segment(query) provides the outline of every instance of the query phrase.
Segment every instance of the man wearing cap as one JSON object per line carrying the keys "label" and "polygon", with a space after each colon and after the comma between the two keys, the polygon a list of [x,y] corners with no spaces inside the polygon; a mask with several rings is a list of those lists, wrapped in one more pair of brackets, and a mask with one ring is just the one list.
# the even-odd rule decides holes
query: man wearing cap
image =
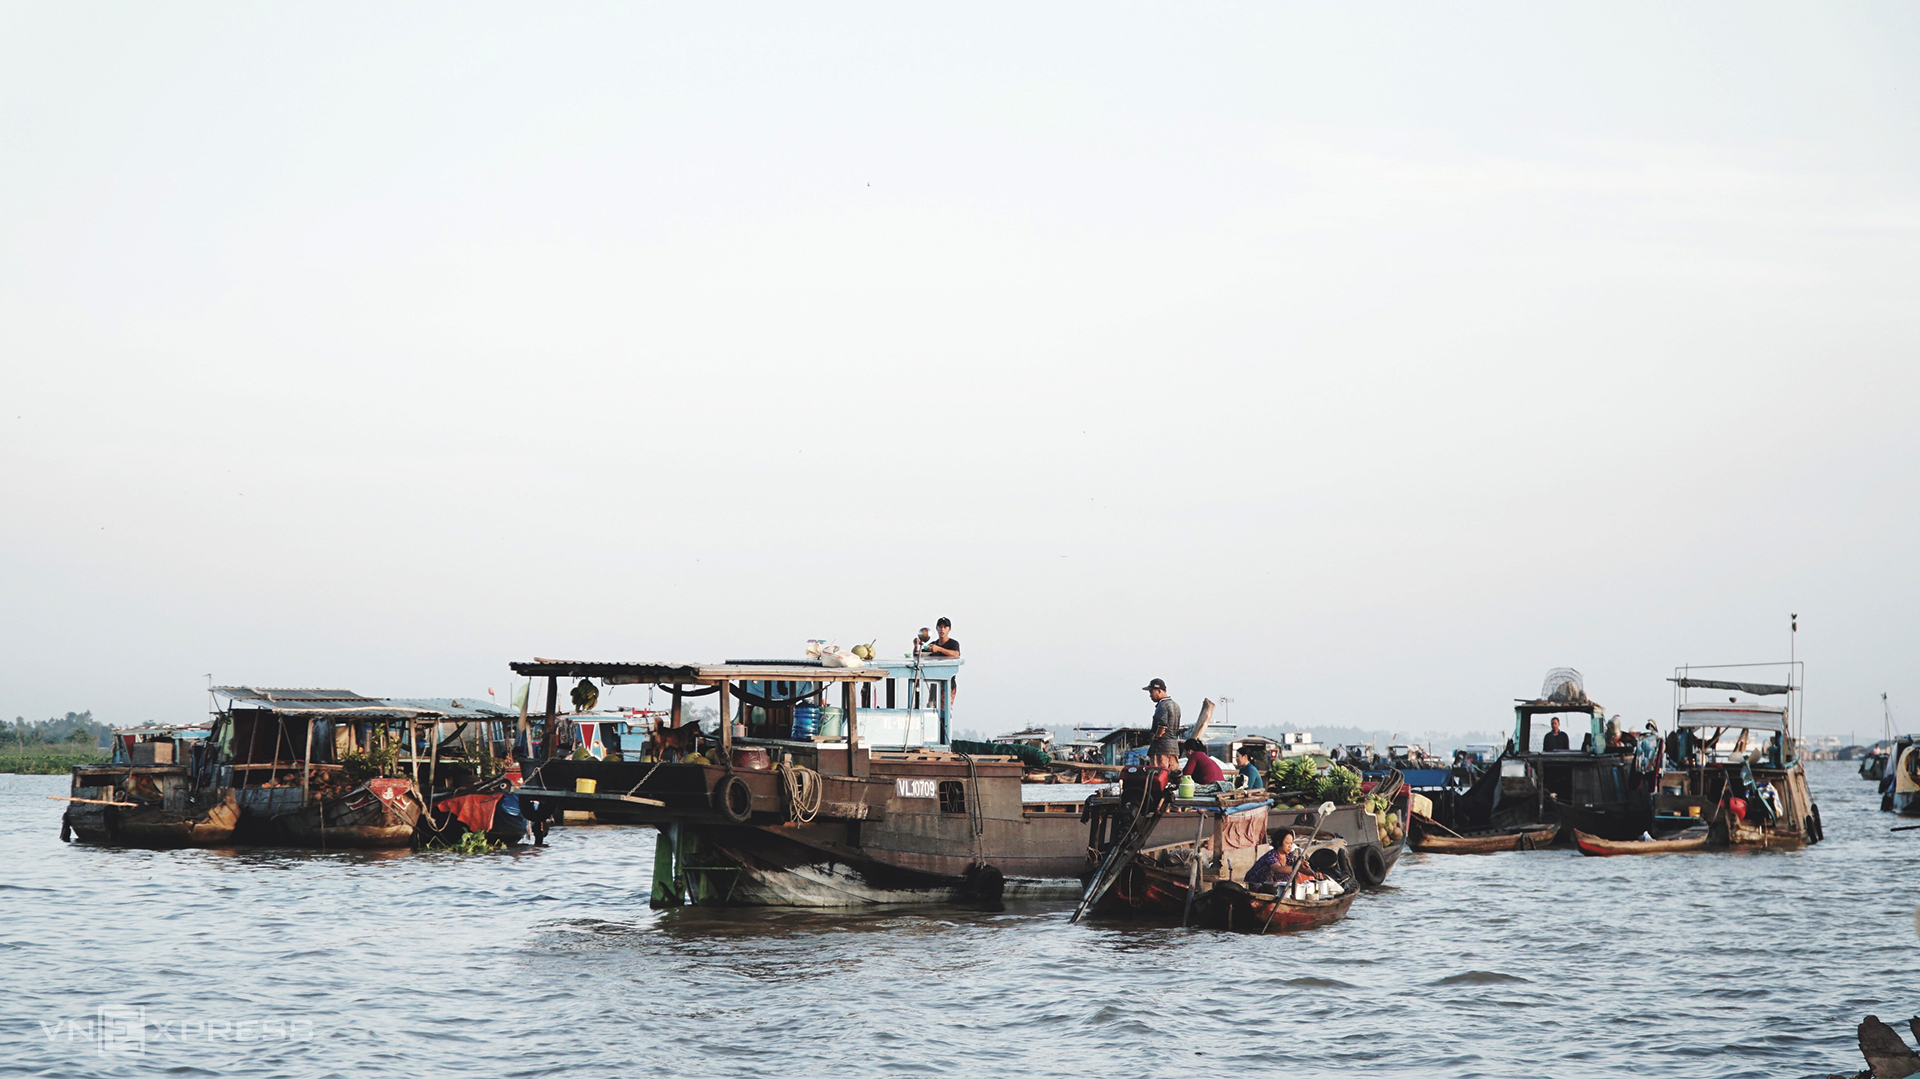
{"label": "man wearing cap", "polygon": [[1144,688],[1156,704],[1151,725],[1151,745],[1149,751],[1149,767],[1179,770],[1179,735],[1181,711],[1177,703],[1172,700],[1162,679],[1154,678]]}

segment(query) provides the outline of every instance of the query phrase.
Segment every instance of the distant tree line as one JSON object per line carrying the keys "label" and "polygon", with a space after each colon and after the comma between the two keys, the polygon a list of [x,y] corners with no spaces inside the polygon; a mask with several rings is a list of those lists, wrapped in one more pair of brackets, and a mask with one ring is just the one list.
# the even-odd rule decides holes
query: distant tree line
{"label": "distant tree line", "polygon": [[40,745],[72,745],[91,749],[107,745],[112,733],[109,725],[94,720],[90,711],[68,712],[63,716],[34,721],[17,716],[10,725],[0,720],[0,747],[20,747]]}

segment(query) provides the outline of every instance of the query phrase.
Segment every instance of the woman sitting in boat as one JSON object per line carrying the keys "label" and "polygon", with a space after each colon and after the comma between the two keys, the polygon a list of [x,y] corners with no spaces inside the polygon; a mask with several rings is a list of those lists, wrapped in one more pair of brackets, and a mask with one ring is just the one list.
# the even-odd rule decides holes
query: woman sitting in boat
{"label": "woman sitting in boat", "polygon": [[1197,785],[1204,788],[1220,789],[1215,785],[1221,784],[1226,775],[1220,763],[1210,755],[1204,743],[1197,739],[1189,738],[1181,746],[1187,756],[1181,772],[1185,775],[1192,777]]}
{"label": "woman sitting in boat", "polygon": [[1297,850],[1293,833],[1285,828],[1275,833],[1275,846],[1259,859],[1244,876],[1243,881],[1253,891],[1275,892],[1291,878],[1297,881],[1312,881],[1320,878],[1304,861],[1302,853]]}

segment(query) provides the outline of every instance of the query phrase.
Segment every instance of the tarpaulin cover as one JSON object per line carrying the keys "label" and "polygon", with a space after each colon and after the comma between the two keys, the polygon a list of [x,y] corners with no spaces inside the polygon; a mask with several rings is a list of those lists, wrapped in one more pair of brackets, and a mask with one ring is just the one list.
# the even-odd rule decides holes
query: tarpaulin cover
{"label": "tarpaulin cover", "polygon": [[439,808],[450,813],[471,831],[484,833],[491,828],[496,808],[503,795],[480,795],[476,794],[448,798],[439,802]]}
{"label": "tarpaulin cover", "polygon": [[1267,807],[1263,806],[1256,809],[1229,815],[1222,820],[1220,835],[1222,846],[1226,848],[1246,848],[1255,847],[1267,842],[1267,827],[1269,814]]}

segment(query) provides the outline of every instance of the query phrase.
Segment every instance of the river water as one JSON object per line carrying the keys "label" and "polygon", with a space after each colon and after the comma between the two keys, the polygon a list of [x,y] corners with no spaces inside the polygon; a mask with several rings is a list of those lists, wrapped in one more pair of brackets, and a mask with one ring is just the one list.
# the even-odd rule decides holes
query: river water
{"label": "river water", "polygon": [[491,855],[107,850],[57,840],[64,777],[0,776],[0,1074],[60,1076],[545,1076],[549,1075],[1132,1076],[1241,1072],[1272,1076],[1804,1076],[1858,1070],[1854,1025],[1868,1011],[1894,1021],[1920,1010],[1913,970],[1920,832],[1898,833],[1849,763],[1809,766],[1830,839],[1806,852],[1593,859],[1559,851],[1473,857],[1408,855],[1383,890],[1360,897],[1345,922],[1296,935],[1267,937],[1067,921],[1068,903],[1023,903],[996,914],[944,908],[858,912],[648,910],[651,832],[609,827],[556,829],[548,849]]}

